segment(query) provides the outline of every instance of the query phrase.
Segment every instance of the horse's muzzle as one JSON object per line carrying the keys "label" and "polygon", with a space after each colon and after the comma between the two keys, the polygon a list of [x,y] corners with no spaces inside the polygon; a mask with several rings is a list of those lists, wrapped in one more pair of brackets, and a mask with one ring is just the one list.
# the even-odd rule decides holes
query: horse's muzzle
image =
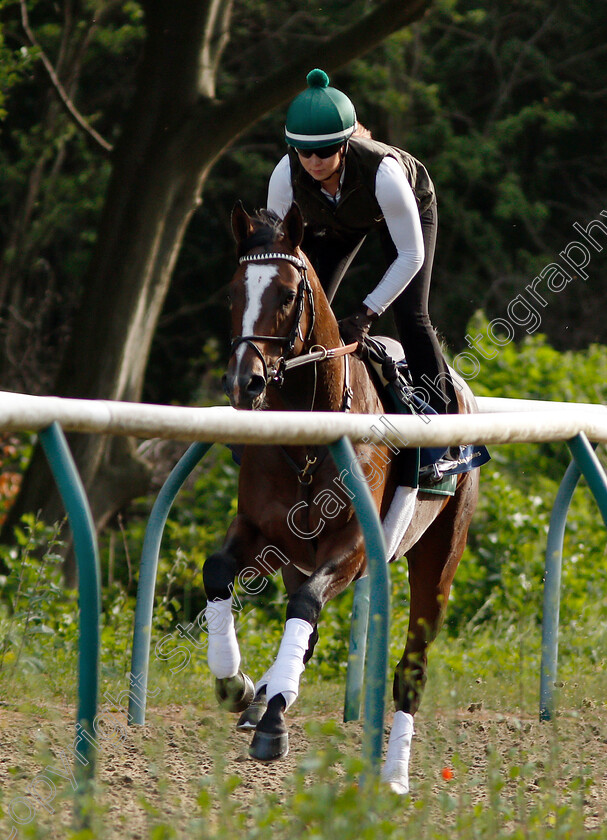
{"label": "horse's muzzle", "polygon": [[231,406],[237,409],[252,410],[260,408],[264,401],[266,385],[266,381],[262,375],[253,373],[253,374],[246,372],[238,376],[227,372],[222,378],[222,383],[224,391],[230,400]]}

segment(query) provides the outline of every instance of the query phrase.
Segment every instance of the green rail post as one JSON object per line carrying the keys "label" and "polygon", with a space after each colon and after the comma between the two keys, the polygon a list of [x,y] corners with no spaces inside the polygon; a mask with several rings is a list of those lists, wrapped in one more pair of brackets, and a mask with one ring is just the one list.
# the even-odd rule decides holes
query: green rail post
{"label": "green rail post", "polygon": [[540,678],[540,720],[550,720],[554,712],[554,688],[557,672],[561,574],[564,536],[567,515],[572,497],[580,477],[583,473],[597,502],[605,525],[607,525],[607,478],[598,458],[595,453],[596,444],[590,444],[585,434],[581,433],[567,442],[574,460],[569,466],[559,488],[551,516],[546,549],[542,628],[542,654]]}
{"label": "green rail post", "polygon": [[582,432],[566,442],[581,472],[585,477],[590,489],[596,500],[604,522],[607,527],[607,477],[593,447],[589,442],[585,434]]}
{"label": "green rail post", "polygon": [[385,697],[388,656],[390,604],[389,575],[386,560],[386,549],[382,525],[367,483],[352,474],[352,465],[357,456],[350,441],[344,437],[328,446],[339,472],[344,475],[342,482],[354,495],[353,503],[363,532],[367,555],[371,612],[367,653],[363,755],[375,772],[378,768],[382,752]]}
{"label": "green rail post", "polygon": [[145,723],[145,716],[154,597],[161,541],[169,511],[180,489],[192,471],[213,444],[197,442],[191,445],[175,466],[160,491],[152,510],[145,534],[140,567],[136,604],[131,663],[128,717],[129,722],[141,725]]}
{"label": "green rail post", "polygon": [[95,755],[92,741],[95,737],[94,724],[97,711],[99,672],[100,614],[101,605],[100,586],[100,566],[95,529],[86,494],[62,430],[58,423],[54,422],[51,426],[40,432],[39,437],[66,511],[72,531],[78,569],[79,603],[80,614],[79,625],[78,690],[77,734],[76,749],[82,768],[77,767],[76,777],[86,782],[95,776]]}
{"label": "green rail post", "polygon": [[568,467],[557,493],[551,515],[546,547],[542,621],[542,644],[540,678],[540,720],[550,720],[554,710],[554,688],[557,670],[561,575],[564,535],[568,510],[581,473],[574,460]]}
{"label": "green rail post", "polygon": [[369,575],[356,581],[355,587],[352,612],[344,707],[344,722],[358,720],[360,716],[361,699],[364,680],[365,654],[366,647],[369,609]]}

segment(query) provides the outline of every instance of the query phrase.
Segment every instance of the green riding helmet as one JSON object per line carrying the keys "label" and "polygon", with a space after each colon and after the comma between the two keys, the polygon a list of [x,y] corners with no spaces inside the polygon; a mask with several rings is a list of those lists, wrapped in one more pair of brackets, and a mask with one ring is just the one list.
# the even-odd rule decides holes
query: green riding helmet
{"label": "green riding helmet", "polygon": [[297,149],[311,149],[325,147],[344,142],[353,134],[356,126],[356,114],[353,104],[345,94],[329,85],[329,78],[325,72],[319,69],[313,69],[306,77],[308,88],[294,99],[287,112],[285,131],[285,136],[287,143]]}

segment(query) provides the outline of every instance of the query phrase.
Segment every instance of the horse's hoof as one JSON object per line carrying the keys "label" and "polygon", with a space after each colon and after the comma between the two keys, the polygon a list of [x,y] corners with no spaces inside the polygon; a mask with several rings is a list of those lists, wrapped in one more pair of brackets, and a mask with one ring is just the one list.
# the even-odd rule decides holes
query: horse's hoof
{"label": "horse's hoof", "polygon": [[254,685],[249,677],[240,671],[233,677],[222,679],[216,679],[215,684],[215,695],[221,707],[231,712],[242,712],[249,707],[254,697],[255,693]]}
{"label": "horse's hoof", "polygon": [[288,741],[288,733],[286,732],[276,734],[268,733],[257,730],[254,736],[249,749],[249,755],[256,760],[262,762],[271,762],[285,757],[288,753],[289,748]]}
{"label": "horse's hoof", "polygon": [[240,717],[236,725],[236,730],[248,732],[255,730],[259,722],[263,716],[267,708],[267,704],[265,690],[265,685],[255,697],[250,705],[244,711]]}
{"label": "horse's hoof", "polygon": [[267,705],[267,709],[256,730],[249,749],[249,753],[251,757],[261,762],[271,762],[285,757],[288,752],[288,733],[284,718],[286,702],[282,693],[271,698]]}

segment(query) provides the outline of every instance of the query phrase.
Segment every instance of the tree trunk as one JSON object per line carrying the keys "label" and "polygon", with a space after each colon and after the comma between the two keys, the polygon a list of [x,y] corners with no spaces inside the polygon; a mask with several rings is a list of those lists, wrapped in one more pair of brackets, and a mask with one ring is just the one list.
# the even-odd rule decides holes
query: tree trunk
{"label": "tree trunk", "polygon": [[[198,86],[198,58],[204,42],[206,5],[198,0],[185,0],[171,4],[148,4],[148,35],[136,93],[113,163],[113,171],[98,235],[98,242],[85,285],[84,294],[54,392],[65,397],[135,401],[140,399],[149,349],[187,223],[198,202],[209,168],[181,153],[180,132],[188,110],[201,102]],[[72,435],[69,443],[92,504],[95,523],[102,524],[119,507],[147,489],[147,471],[141,459],[134,457],[134,448],[101,436]],[[45,521],[58,521],[64,514],[41,449],[37,447],[23,482],[21,493],[5,524],[2,537],[8,539],[15,523],[25,511],[40,511]],[[205,155],[212,160],[215,156],[212,148]]]}

